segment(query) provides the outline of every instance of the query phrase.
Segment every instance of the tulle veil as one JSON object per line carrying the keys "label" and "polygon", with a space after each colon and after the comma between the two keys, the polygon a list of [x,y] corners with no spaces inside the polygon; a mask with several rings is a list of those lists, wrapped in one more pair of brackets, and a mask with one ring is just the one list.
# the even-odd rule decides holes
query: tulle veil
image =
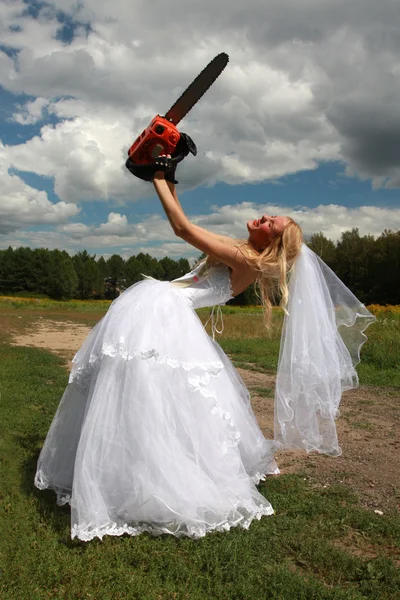
{"label": "tulle veil", "polygon": [[360,349],[367,338],[363,331],[376,319],[334,273],[314,252],[303,243],[300,254],[296,260],[289,285],[289,299],[282,330],[275,393],[275,440],[284,448],[303,448],[309,452],[315,451],[333,455],[341,455],[335,421],[339,415],[339,406],[343,391],[358,387],[359,381],[355,367],[360,360]]}

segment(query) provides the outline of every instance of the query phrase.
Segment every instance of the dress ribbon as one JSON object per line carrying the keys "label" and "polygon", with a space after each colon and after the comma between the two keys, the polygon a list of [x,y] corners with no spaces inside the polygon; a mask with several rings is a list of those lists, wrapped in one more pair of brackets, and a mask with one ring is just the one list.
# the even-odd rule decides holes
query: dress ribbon
{"label": "dress ribbon", "polygon": [[[211,314],[204,326],[205,329],[207,325],[211,318],[211,322],[212,336],[214,341],[215,339],[215,333],[217,333],[222,334],[224,327],[222,310],[220,305],[216,305],[217,307],[217,313],[215,318],[214,314],[215,304],[212,308]],[[221,327],[220,331],[217,327],[218,323],[219,319],[221,323]]]}

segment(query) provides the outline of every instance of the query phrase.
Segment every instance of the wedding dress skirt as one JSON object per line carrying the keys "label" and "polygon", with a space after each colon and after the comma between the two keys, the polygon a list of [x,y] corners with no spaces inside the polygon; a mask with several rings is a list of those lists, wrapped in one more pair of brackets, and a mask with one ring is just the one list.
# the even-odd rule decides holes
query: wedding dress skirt
{"label": "wedding dress skirt", "polygon": [[56,492],[58,505],[69,503],[71,507],[71,537],[86,541],[106,535],[168,534],[199,538],[214,530],[229,530],[233,525],[248,528],[253,519],[273,514],[273,508],[255,486],[265,475],[279,473],[274,457],[274,443],[264,438],[252,409],[248,390],[236,369],[216,341],[208,335],[194,309],[199,306],[221,304],[233,297],[227,268],[223,264],[221,270],[215,269],[207,280],[185,288],[176,287],[172,283],[149,279],[134,284],[113,301],[107,313],[90,332],[74,358],[69,380],[40,453],[34,483],[40,489],[51,488]]}

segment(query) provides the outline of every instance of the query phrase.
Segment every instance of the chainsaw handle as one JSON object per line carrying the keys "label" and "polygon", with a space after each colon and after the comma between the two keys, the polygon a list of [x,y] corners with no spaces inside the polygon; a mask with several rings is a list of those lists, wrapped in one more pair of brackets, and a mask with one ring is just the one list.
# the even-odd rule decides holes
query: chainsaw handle
{"label": "chainsaw handle", "polygon": [[184,155],[180,159],[176,161],[178,163],[189,154],[189,152],[196,156],[197,154],[197,149],[196,145],[192,139],[187,133],[181,132],[179,140],[176,146],[174,154],[172,154],[172,158],[175,159],[179,156]]}
{"label": "chainsaw handle", "polygon": [[191,152],[195,157],[197,154],[197,149],[196,145],[192,139],[188,134],[181,132],[180,137],[172,157],[173,168],[167,172],[165,176],[166,180],[176,185],[178,182],[175,178],[175,173],[177,165]]}

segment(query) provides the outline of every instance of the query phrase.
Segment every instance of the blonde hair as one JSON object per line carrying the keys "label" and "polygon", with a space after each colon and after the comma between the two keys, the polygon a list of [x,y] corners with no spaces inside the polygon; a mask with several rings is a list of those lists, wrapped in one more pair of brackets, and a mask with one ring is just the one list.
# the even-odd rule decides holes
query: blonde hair
{"label": "blonde hair", "polygon": [[[260,251],[253,247],[248,239],[232,239],[232,245],[238,248],[250,268],[257,273],[254,285],[255,294],[260,298],[263,309],[263,321],[268,332],[272,328],[272,306],[279,300],[279,304],[285,311],[288,300],[288,279],[303,242],[303,235],[300,226],[288,216],[288,222],[282,232],[264,249]],[[196,268],[199,264],[204,263],[202,268],[197,273],[199,280],[204,279],[213,266],[222,262],[213,256],[208,255],[205,259],[200,259],[192,269]],[[180,282],[173,282],[174,285],[185,287],[193,283],[193,278]],[[258,287],[262,296],[258,294],[257,287]]]}

